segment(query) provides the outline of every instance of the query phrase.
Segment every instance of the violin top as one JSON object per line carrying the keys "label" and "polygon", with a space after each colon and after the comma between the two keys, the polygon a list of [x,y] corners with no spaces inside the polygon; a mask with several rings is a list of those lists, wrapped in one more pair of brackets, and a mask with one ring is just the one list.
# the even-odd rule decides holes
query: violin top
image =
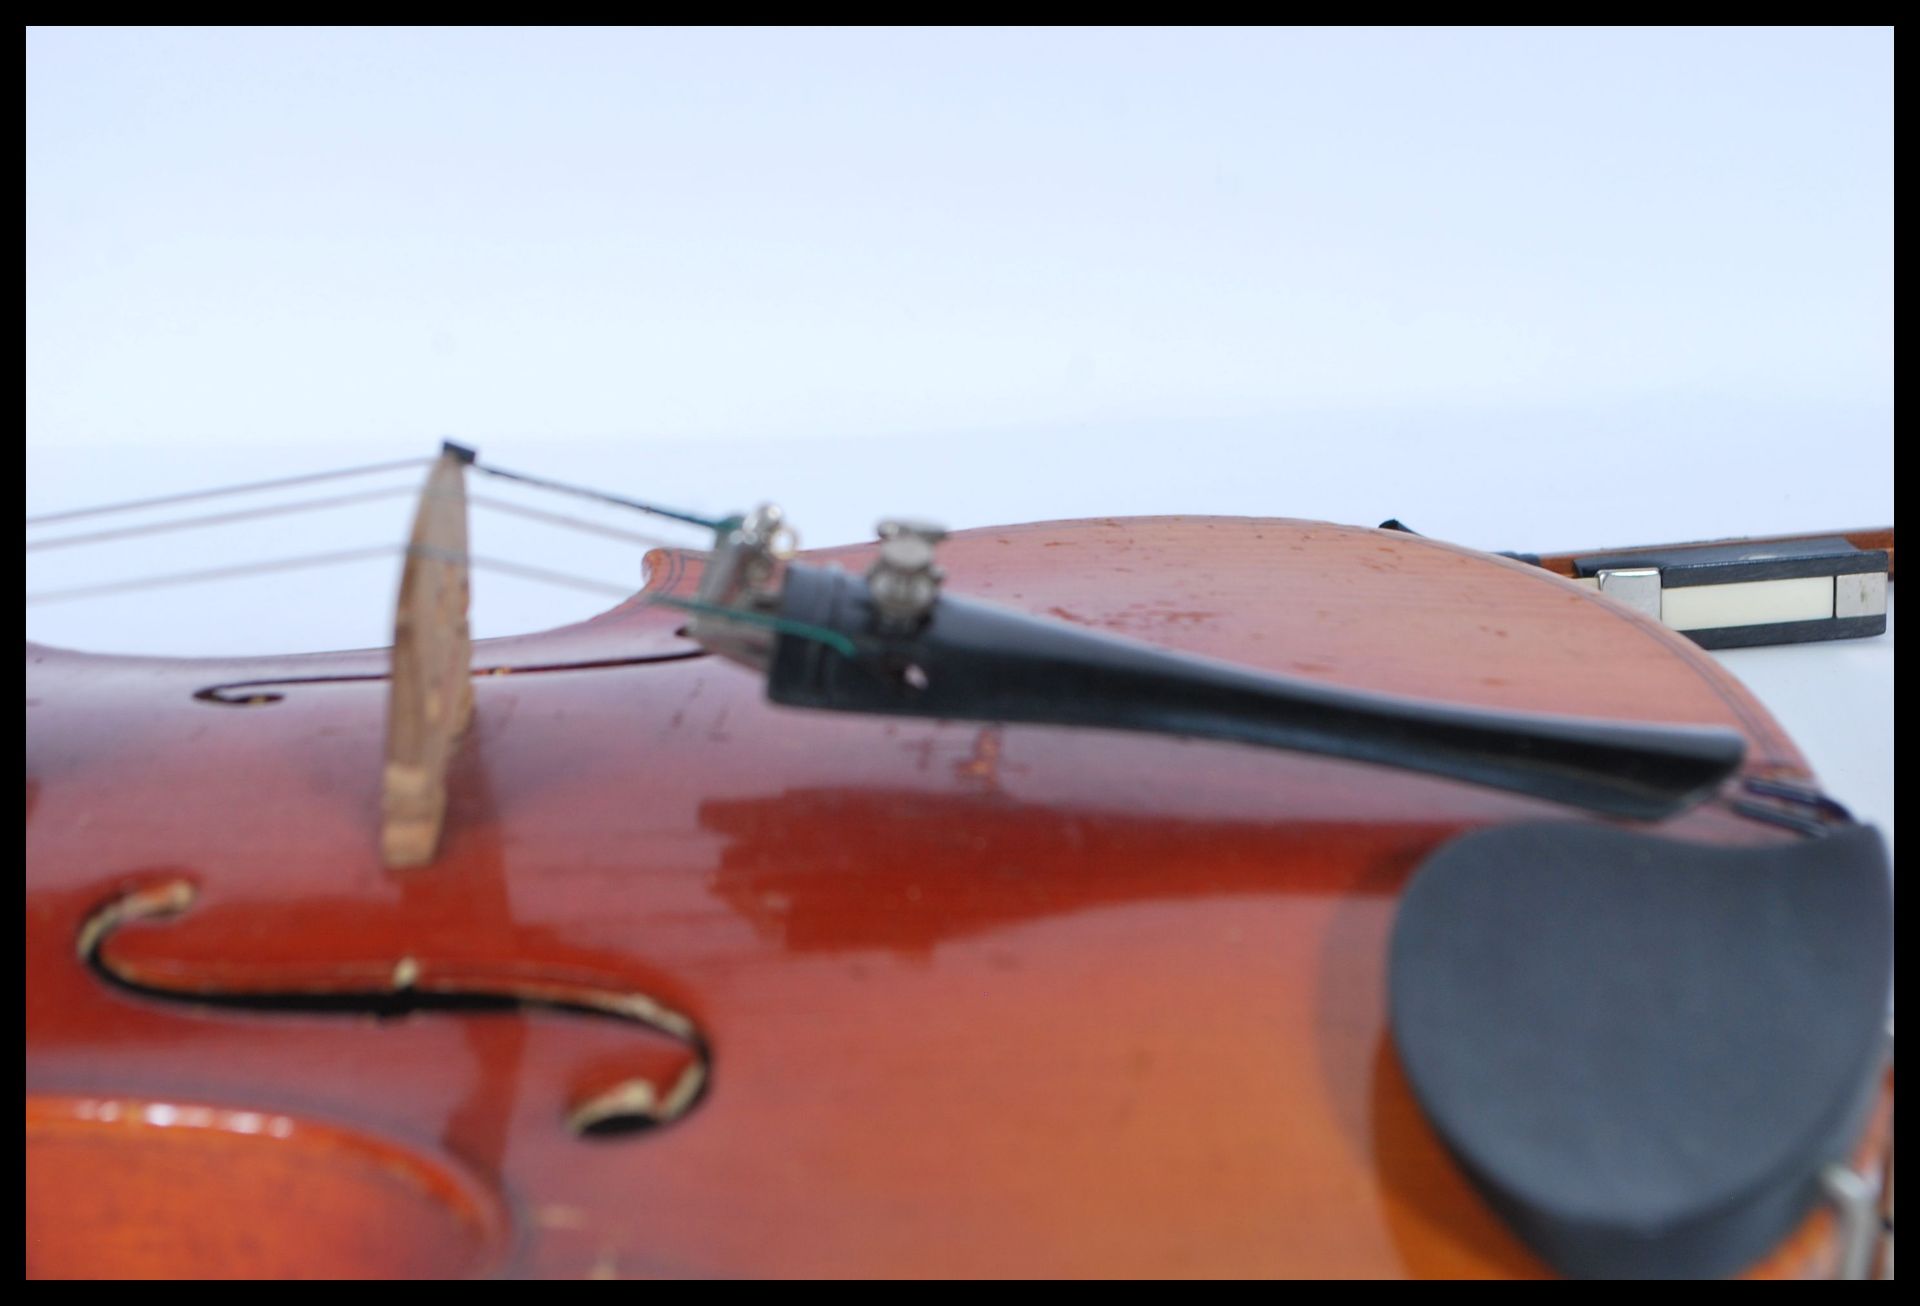
{"label": "violin top", "polygon": [[[670,1275],[1533,1276],[1550,1271],[1424,1114],[1389,1032],[1389,948],[1401,894],[1426,859],[1463,834],[1526,823],[1621,824],[1511,792],[1323,756],[1096,729],[883,718],[780,708],[753,677],[683,636],[687,615],[652,599],[694,592],[700,558],[657,553],[643,594],[582,625],[474,645],[471,722],[448,766],[444,836],[427,865],[388,868],[377,843],[387,652],[180,661],[28,649],[28,1266],[33,1273]],[[1150,518],[1060,522],[959,532],[940,546],[947,589],[1051,620],[1317,684],[1500,711],[1720,728],[1746,745],[1736,772],[1708,801],[1636,832],[1735,849],[1798,845],[1814,780],[1791,740],[1734,677],[1683,637],[1547,570],[1402,533],[1279,519]],[[1834,1219],[1799,1197],[1785,1234],[1744,1267],[1763,1274],[1829,1273],[1842,1255]],[[1890,1120],[1890,1085],[1847,1137],[1871,1153]],[[802,556],[858,570],[865,546]]]}

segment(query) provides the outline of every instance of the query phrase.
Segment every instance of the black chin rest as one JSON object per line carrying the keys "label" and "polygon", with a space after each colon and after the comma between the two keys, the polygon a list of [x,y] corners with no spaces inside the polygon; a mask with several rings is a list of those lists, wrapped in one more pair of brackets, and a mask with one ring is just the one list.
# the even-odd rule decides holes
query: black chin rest
{"label": "black chin rest", "polygon": [[1886,1055],[1892,968],[1892,884],[1886,851],[1876,831],[1859,825],[1793,843],[1740,849],[1684,843],[1599,826],[1543,823],[1494,829],[1457,839],[1429,858],[1403,896],[1391,946],[1390,1003],[1393,1038],[1414,1092],[1438,1135],[1512,1227],[1557,1269],[1578,1276],[1716,1276],[1743,1270],[1793,1230],[1819,1196],[1819,1171],[1850,1151]]}

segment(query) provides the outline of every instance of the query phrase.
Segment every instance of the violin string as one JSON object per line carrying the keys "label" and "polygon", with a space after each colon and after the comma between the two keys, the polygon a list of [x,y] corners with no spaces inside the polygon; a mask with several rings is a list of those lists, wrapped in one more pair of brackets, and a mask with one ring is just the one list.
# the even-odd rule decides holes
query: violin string
{"label": "violin string", "polygon": [[[41,604],[346,563],[402,554],[430,557],[549,584],[624,599],[635,597],[634,587],[469,553],[464,556],[417,544],[329,552],[26,594],[26,604]],[[137,537],[150,534],[328,508],[413,493],[408,487],[366,492],[74,535],[28,544],[28,551]],[[215,497],[396,470],[432,462],[432,458],[417,458],[112,504],[27,518],[29,526]],[[467,465],[486,474],[548,490],[587,498],[722,532],[734,524],[733,519],[714,519],[589,488],[471,461]],[[690,550],[669,540],[480,495],[468,495],[468,502],[493,510],[646,546]],[[848,642],[836,632],[764,614],[655,594],[642,599],[692,612],[749,622],[838,646]]]}
{"label": "violin string", "polygon": [[238,484],[26,517],[25,523],[28,527],[98,515],[129,511],[203,499],[386,472],[424,465],[435,460],[430,457],[416,457],[394,461]]}
{"label": "violin string", "polygon": [[571,528],[649,547],[679,548],[683,546],[666,538],[614,528],[580,518],[532,508],[487,496],[469,494],[467,498],[470,503],[497,511]]}
{"label": "violin string", "polygon": [[[218,513],[56,537],[26,543],[24,551],[29,552],[105,542],[193,528],[208,527],[392,498],[416,496],[417,492],[410,485],[344,495],[328,496],[267,507]],[[469,495],[469,503],[502,512],[648,547],[679,547],[678,543],[660,536],[628,531],[575,517],[531,508],[487,496]]]}
{"label": "violin string", "polygon": [[192,528],[207,527],[241,521],[336,507],[375,500],[417,495],[417,491],[410,485],[352,494],[329,496],[267,507],[211,514],[32,541],[26,544],[25,551],[29,552],[104,542]]}
{"label": "violin string", "polygon": [[[462,561],[462,555],[425,545],[382,546],[315,554],[231,566],[137,578],[131,580],[27,594],[24,599],[28,604],[47,603],[130,591],[221,580],[253,575],[409,554],[444,561]],[[464,560],[472,567],[625,599],[634,596],[636,587],[468,553]]]}
{"label": "violin string", "polygon": [[[419,556],[441,561],[464,562],[469,568],[492,571],[542,583],[628,600],[636,597],[635,587],[469,553],[465,555],[431,546],[415,544],[404,546],[378,546],[181,573],[172,573],[113,583],[28,594],[24,599],[29,606],[146,589],[211,581],[401,555]],[[696,601],[665,594],[639,596],[643,606],[655,605],[757,625],[825,644],[846,656],[854,656],[854,643],[837,631],[765,613]]]}
{"label": "violin string", "polygon": [[[435,461],[422,457],[153,497],[26,517],[27,527],[114,513],[132,511],[191,501],[404,469]],[[283,512],[295,512],[411,492],[397,488],[358,496],[341,496],[226,514],[217,514],[37,542],[28,548],[48,548],[274,515]],[[473,459],[468,465],[479,472],[543,489],[587,498],[713,530],[727,529],[732,519],[717,519],[587,487],[493,466]],[[552,514],[541,519],[620,537],[620,532]],[[541,517],[537,510],[518,508],[499,500],[476,499],[528,517]],[[623,536],[650,545],[665,543],[656,538],[635,535]]]}
{"label": "violin string", "polygon": [[27,594],[24,599],[28,605],[52,603],[167,586],[172,586],[301,568],[310,568],[392,555],[402,551],[402,546],[386,545],[375,547],[318,554],[181,573],[171,573],[123,581]]}
{"label": "violin string", "polygon": [[427,545],[412,545],[395,551],[434,560],[458,563],[464,561],[470,568],[494,571],[564,587],[626,599],[635,595],[637,586],[615,584],[595,579],[468,553],[464,555]]}
{"label": "violin string", "polygon": [[496,477],[515,481],[556,492],[588,498],[695,525],[718,532],[732,525],[730,519],[714,519],[685,511],[648,503],[603,491],[500,468],[477,460],[469,464],[474,470]]}

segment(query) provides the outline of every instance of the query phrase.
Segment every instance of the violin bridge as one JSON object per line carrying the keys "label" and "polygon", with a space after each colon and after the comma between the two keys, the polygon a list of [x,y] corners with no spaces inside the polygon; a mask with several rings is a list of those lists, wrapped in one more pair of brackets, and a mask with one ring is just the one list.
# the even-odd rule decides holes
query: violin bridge
{"label": "violin bridge", "polygon": [[381,853],[391,869],[427,865],[437,852],[444,820],[447,766],[472,714],[469,556],[465,468],[475,459],[473,451],[448,441],[429,474],[413,523],[396,606],[382,789]]}

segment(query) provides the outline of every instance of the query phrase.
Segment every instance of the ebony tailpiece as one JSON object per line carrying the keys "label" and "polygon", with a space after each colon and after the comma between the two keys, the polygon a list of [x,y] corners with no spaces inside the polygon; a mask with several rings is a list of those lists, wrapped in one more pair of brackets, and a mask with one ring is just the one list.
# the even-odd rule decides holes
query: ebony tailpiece
{"label": "ebony tailpiece", "polygon": [[[1651,820],[1667,816],[1710,795],[1738,766],[1745,752],[1740,735],[1717,729],[1620,723],[1474,709],[1347,690],[1211,661],[949,595],[931,601],[923,621],[904,633],[877,614],[868,581],[836,570],[794,564],[787,567],[777,609],[782,625],[768,667],[768,698],[782,705],[927,718],[1095,727],[1224,740],[1389,766],[1507,790],[1609,815]],[[803,627],[840,636],[831,642],[800,633]]]}

